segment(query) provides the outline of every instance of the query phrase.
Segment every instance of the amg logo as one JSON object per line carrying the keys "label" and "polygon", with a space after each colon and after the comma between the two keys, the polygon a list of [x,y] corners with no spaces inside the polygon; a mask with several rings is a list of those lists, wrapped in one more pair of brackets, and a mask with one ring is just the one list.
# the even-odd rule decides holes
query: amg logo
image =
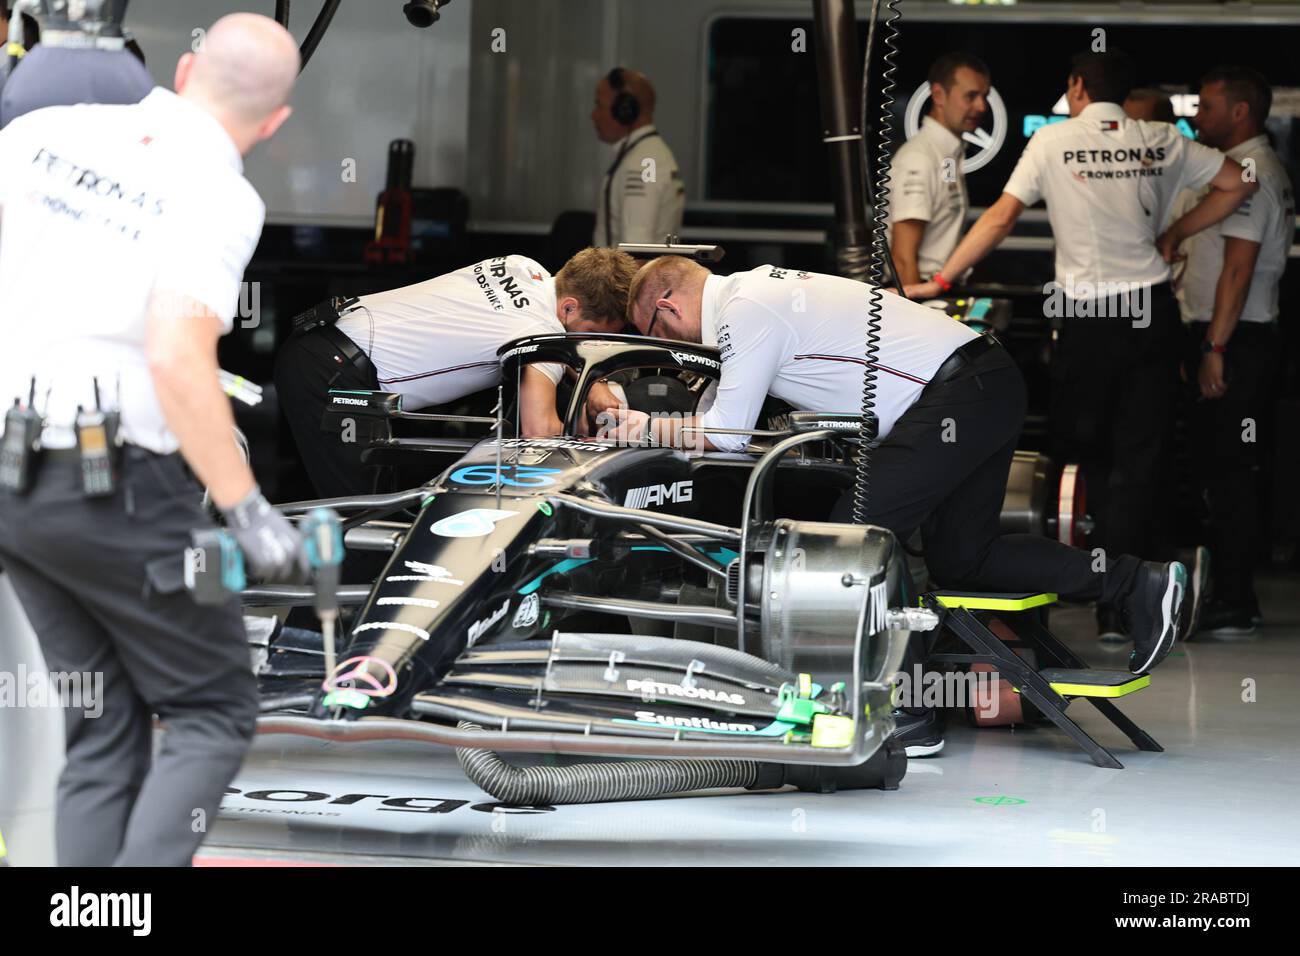
{"label": "amg logo", "polygon": [[335,396],[332,400],[336,404],[344,404],[348,405],[361,406],[365,407],[369,405],[368,401],[364,399],[358,399]]}
{"label": "amg logo", "polygon": [[663,727],[730,732],[753,733],[759,728],[752,724],[734,723],[715,721],[706,717],[676,717],[656,714],[649,711],[638,711],[634,713],[638,722],[655,723]]}
{"label": "amg logo", "polygon": [[627,691],[641,694],[644,700],[649,701],[662,697],[679,697],[733,704],[743,706],[746,702],[742,695],[708,688],[694,687],[684,687],[680,685],[647,680],[632,680],[625,681]]}
{"label": "amg logo", "polygon": [[623,507],[642,509],[669,502],[685,503],[691,501],[693,496],[693,480],[684,480],[672,484],[654,485],[631,489],[627,492]]}
{"label": "amg logo", "polygon": [[468,646],[473,646],[482,635],[505,616],[509,603],[508,597],[497,610],[484,619],[472,625],[468,632]]}
{"label": "amg logo", "polygon": [[671,351],[672,356],[681,364],[694,363],[703,365],[716,370],[720,368],[720,363],[714,359],[689,353],[678,351]]}

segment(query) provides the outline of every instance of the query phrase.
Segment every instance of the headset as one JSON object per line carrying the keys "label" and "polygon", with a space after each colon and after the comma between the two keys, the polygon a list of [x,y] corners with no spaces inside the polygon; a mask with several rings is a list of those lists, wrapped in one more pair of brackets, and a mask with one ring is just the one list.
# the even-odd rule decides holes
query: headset
{"label": "headset", "polygon": [[626,127],[631,127],[639,119],[641,112],[641,107],[635,96],[630,93],[625,87],[624,71],[623,67],[615,67],[607,74],[606,81],[615,94],[614,98],[610,106],[610,112],[615,121]]}

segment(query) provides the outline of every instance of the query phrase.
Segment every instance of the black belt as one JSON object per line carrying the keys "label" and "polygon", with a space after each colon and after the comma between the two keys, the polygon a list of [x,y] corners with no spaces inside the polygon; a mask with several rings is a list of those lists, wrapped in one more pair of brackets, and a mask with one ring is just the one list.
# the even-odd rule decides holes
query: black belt
{"label": "black belt", "polygon": [[955,350],[938,368],[928,384],[933,385],[940,384],[949,379],[966,366],[995,347],[1002,347],[995,335],[987,332]]}
{"label": "black belt", "polygon": [[332,325],[324,325],[305,334],[314,334],[323,337],[336,349],[341,353],[347,363],[355,364],[359,368],[364,368],[369,362],[369,357],[344,333]]}

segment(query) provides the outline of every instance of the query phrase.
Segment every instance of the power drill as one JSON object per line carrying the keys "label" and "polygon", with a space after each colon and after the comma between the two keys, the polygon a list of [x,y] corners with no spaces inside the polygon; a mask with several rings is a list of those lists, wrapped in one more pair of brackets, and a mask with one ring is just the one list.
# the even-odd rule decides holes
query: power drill
{"label": "power drill", "polygon": [[336,667],[335,644],[335,629],[339,613],[337,596],[344,550],[341,520],[338,514],[331,509],[320,507],[311,510],[299,524],[299,530],[303,533],[305,554],[315,592],[315,608],[321,622],[324,644],[326,682],[333,676]]}

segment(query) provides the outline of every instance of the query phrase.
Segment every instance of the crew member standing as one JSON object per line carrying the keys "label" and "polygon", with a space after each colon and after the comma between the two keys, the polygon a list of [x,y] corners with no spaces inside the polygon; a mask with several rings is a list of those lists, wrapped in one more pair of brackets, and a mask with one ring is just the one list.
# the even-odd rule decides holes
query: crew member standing
{"label": "crew member standing", "polygon": [[[1294,232],[1296,205],[1292,182],[1263,130],[1273,95],[1268,83],[1258,71],[1241,67],[1215,68],[1202,79],[1196,120],[1201,140],[1250,170],[1260,190],[1221,223],[1194,236],[1184,246],[1186,258],[1177,293],[1191,348],[1185,376],[1197,394],[1190,411],[1190,438],[1195,479],[1209,510],[1214,571],[1214,600],[1206,607],[1200,630],[1209,634],[1238,635],[1253,633],[1260,611],[1252,580],[1260,536],[1259,452],[1267,419],[1265,408],[1276,370],[1279,351],[1279,289]],[[1178,198],[1175,216],[1193,206],[1200,197],[1189,189]]]}
{"label": "crew member standing", "polygon": [[685,201],[685,188],[674,156],[653,122],[656,94],[645,74],[616,67],[598,82],[591,117],[600,141],[615,146],[615,155],[603,178],[597,204],[597,219],[592,245],[612,247],[624,243],[662,243],[667,235],[680,233]]}
{"label": "crew member standing", "polygon": [[[254,571],[274,578],[295,568],[300,550],[298,533],[263,498],[234,441],[231,408],[218,383],[217,339],[230,329],[243,272],[262,230],[264,205],[242,174],[242,155],[281,126],[300,60],[291,35],[268,17],[237,13],[214,24],[200,53],[181,56],[175,75],[176,94],[157,88],[136,106],[62,106],[27,114],[0,131],[0,333],[6,342],[0,396],[20,399],[7,417],[0,471],[0,556],[53,672],[103,674],[102,712],[92,719],[84,702],[65,702],[67,762],[57,789],[57,852],[60,865],[189,865],[255,730],[257,700],[238,600],[200,609],[183,587],[181,562],[194,528],[211,525],[201,507],[202,492],[185,465],[206,485]],[[166,726],[160,751],[152,756],[153,714]]]}
{"label": "crew member standing", "polygon": [[[1178,393],[1181,328],[1168,265],[1181,241],[1233,213],[1255,189],[1236,162],[1185,137],[1173,125],[1129,120],[1121,106],[1133,85],[1134,67],[1126,54],[1113,52],[1075,54],[1066,91],[1071,119],[1040,128],[1030,139],[1001,197],[983,214],[931,282],[905,288],[909,297],[929,298],[940,293],[948,277],[961,275],[1007,237],[1025,208],[1045,198],[1056,247],[1055,281],[1045,286],[1044,314],[1061,325],[1053,359],[1053,430],[1085,471],[1091,512],[1098,525],[1091,541],[1110,554],[1151,554],[1150,525]],[[1180,189],[1213,187],[1200,203],[1156,236]],[[1119,610],[1102,603],[1097,610],[1100,637],[1124,641],[1125,628]]]}
{"label": "crew member standing", "polygon": [[890,164],[890,203],[891,249],[899,280],[905,284],[915,284],[939,271],[958,243],[969,206],[963,167],[965,152],[963,134],[975,131],[988,109],[987,98],[991,85],[989,68],[979,58],[959,51],[941,55],[931,66],[928,75],[932,105],[919,130],[898,149]]}

